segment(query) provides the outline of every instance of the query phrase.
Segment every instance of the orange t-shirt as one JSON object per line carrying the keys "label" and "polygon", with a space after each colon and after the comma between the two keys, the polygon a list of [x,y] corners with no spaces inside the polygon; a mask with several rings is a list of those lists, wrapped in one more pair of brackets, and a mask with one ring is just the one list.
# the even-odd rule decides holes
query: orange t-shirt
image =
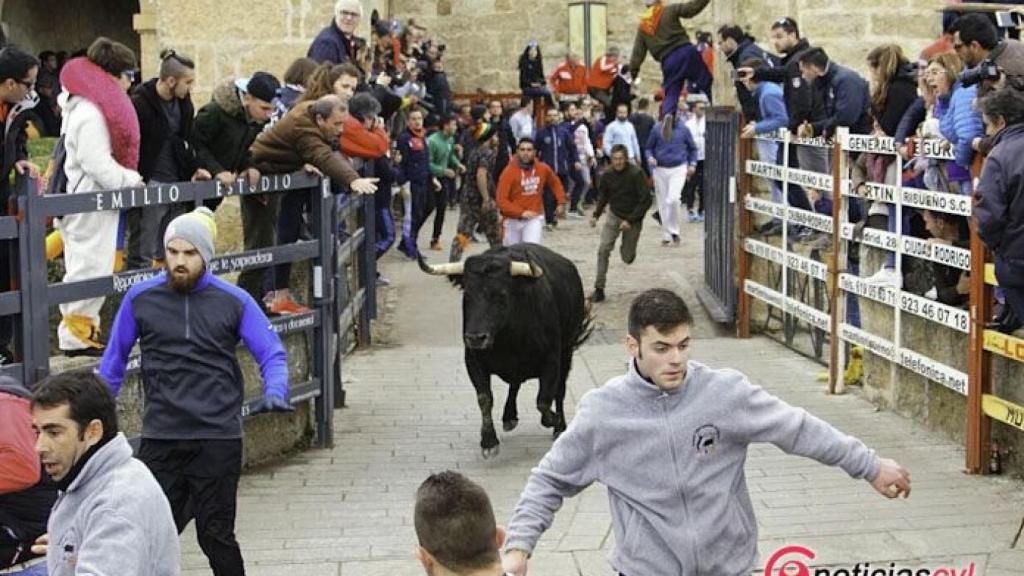
{"label": "orange t-shirt", "polygon": [[521,168],[517,159],[513,158],[501,174],[497,187],[496,199],[499,211],[505,218],[520,219],[526,210],[539,215],[544,213],[543,192],[549,186],[553,192],[558,205],[565,204],[565,193],[560,180],[548,165],[538,160],[534,160],[534,165],[529,171]]}

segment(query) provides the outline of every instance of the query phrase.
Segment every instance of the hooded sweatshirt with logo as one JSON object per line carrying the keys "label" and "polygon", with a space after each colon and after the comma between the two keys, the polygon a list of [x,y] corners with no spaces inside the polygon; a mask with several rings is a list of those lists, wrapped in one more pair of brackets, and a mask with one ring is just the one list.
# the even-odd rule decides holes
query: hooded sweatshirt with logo
{"label": "hooded sweatshirt with logo", "polygon": [[788,453],[809,457],[825,464],[838,466],[854,478],[875,479],[879,469],[879,458],[858,439],[843,434],[825,422],[778,399],[734,370],[710,368],[690,361],[682,387],[665,393],[643,377],[632,363],[628,373],[584,395],[573,420],[532,473],[509,523],[505,548],[532,552],[566,497],[574,496],[596,481],[607,486],[616,544],[608,559],[617,572],[632,576],[706,575],[711,576],[749,575],[756,561],[757,526],[743,471],[749,443],[770,442]]}

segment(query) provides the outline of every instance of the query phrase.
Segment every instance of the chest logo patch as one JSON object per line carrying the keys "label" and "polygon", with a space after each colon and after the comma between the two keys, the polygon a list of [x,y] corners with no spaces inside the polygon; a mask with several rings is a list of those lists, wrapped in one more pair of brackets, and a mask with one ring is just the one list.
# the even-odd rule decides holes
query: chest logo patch
{"label": "chest logo patch", "polygon": [[693,434],[692,443],[694,449],[698,455],[710,456],[715,454],[720,440],[720,431],[714,424],[706,424],[696,429]]}

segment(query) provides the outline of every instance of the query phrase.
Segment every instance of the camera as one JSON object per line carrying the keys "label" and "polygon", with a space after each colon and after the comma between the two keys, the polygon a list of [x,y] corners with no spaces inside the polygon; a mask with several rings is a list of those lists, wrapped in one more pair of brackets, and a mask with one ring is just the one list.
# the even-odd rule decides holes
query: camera
{"label": "camera", "polygon": [[998,66],[991,59],[986,59],[973,68],[965,71],[961,74],[960,79],[961,84],[965,87],[969,87],[984,81],[992,81],[1000,79],[1000,71]]}

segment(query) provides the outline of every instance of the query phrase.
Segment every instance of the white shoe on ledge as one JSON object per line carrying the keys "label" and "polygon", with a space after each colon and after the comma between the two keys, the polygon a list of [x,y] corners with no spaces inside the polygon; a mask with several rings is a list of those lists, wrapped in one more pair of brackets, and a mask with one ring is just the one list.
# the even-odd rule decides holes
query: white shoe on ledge
{"label": "white shoe on ledge", "polygon": [[902,280],[901,276],[894,268],[886,267],[882,267],[873,275],[864,279],[868,283],[875,285],[888,286],[900,291],[902,285]]}

